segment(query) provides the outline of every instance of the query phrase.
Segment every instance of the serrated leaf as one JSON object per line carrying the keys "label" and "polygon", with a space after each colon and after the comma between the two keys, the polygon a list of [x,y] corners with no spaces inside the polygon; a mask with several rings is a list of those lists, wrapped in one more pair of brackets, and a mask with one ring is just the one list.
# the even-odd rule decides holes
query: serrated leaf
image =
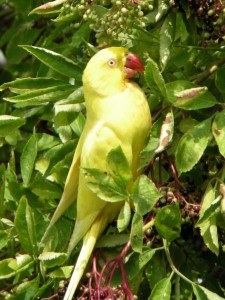
{"label": "serrated leaf", "polygon": [[168,14],[164,21],[160,31],[160,60],[161,70],[164,70],[170,57],[170,54],[171,50],[174,40],[175,36],[176,24],[176,18],[175,14],[171,11],[170,14]]}
{"label": "serrated leaf", "polygon": [[145,215],[147,213],[152,209],[156,202],[161,196],[160,192],[158,190],[155,185],[147,176],[143,175],[141,175],[135,182],[132,188],[132,194],[131,198],[134,200],[135,209],[137,213],[141,215]]}
{"label": "serrated leaf", "polygon": [[35,132],[30,138],[26,144],[22,152],[22,154],[20,160],[21,169],[21,173],[23,180],[23,182],[27,185],[30,181],[34,168],[36,158],[37,154],[37,137]]}
{"label": "serrated leaf", "polygon": [[1,115],[0,118],[0,137],[4,137],[8,135],[14,130],[18,129],[20,127],[25,124],[25,120],[24,118],[16,117],[8,115]]}
{"label": "serrated leaf", "polygon": [[224,110],[220,112],[217,112],[212,125],[212,131],[217,144],[220,152],[223,157],[225,157],[225,142],[224,144],[225,138],[225,110]]}
{"label": "serrated leaf", "polygon": [[67,255],[66,253],[52,252],[43,252],[43,253],[39,255],[38,259],[43,262],[46,266],[46,267],[50,268],[61,265],[62,264],[66,261],[67,257]]}
{"label": "serrated leaf", "polygon": [[143,239],[143,221],[142,216],[137,213],[135,213],[132,220],[131,231],[130,236],[131,244],[132,248],[135,252],[142,253]]}
{"label": "serrated leaf", "polygon": [[81,81],[82,73],[82,71],[79,66],[69,59],[60,54],[48,49],[34,46],[25,45],[21,46],[21,47],[39,59],[39,60],[50,68],[57,72],[70,78],[74,78],[79,81]]}
{"label": "serrated leaf", "polygon": [[167,113],[164,121],[162,125],[159,140],[159,144],[155,152],[156,153],[162,152],[168,145],[171,141],[173,136],[174,128],[174,118],[173,113],[172,111]]}
{"label": "serrated leaf", "polygon": [[162,75],[156,63],[151,59],[149,59],[147,65],[145,69],[145,77],[147,84],[150,88],[153,93],[157,95],[160,99],[167,99],[167,94],[166,87],[163,76]]}
{"label": "serrated leaf", "polygon": [[119,232],[121,232],[125,230],[128,226],[130,222],[131,218],[131,210],[130,205],[126,200],[124,204],[125,205],[121,208],[117,221],[117,227]]}
{"label": "serrated leaf", "polygon": [[211,107],[217,104],[218,102],[214,96],[208,91],[206,87],[199,87],[192,83],[188,81],[182,80],[176,80],[178,81],[171,82],[166,84],[167,91],[168,95],[168,100],[176,107],[187,110],[196,110]]}
{"label": "serrated leaf", "polygon": [[164,278],[158,282],[154,287],[148,300],[159,300],[157,299],[166,300],[170,300],[171,292],[171,282],[170,278]]}
{"label": "serrated leaf", "polygon": [[175,160],[175,163],[179,173],[190,171],[194,166],[200,159],[208,143],[211,126],[211,119],[207,119],[192,128],[183,135],[178,144],[177,149]]}
{"label": "serrated leaf", "polygon": [[181,229],[181,216],[180,212],[179,207],[178,205],[167,205],[169,206],[162,207],[157,213],[157,214],[155,218],[155,225],[157,230],[161,237],[162,237],[170,242],[179,237]]}

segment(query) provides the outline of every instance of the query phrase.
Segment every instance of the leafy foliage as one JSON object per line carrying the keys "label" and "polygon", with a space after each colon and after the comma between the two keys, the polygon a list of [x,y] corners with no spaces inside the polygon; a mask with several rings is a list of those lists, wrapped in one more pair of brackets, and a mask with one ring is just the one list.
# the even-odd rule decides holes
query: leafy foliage
{"label": "leafy foliage", "polygon": [[84,277],[75,298],[96,299],[114,297],[122,299],[134,299],[135,294],[140,299],[225,299],[224,265],[225,195],[225,90],[224,86],[225,70],[224,46],[225,34],[225,1],[143,0],[58,0],[47,2],[37,7],[37,1],[27,0],[0,0],[0,7],[0,182],[0,288],[0,299],[62,299],[79,247],[68,261],[65,253],[74,223],[76,208],[72,206],[51,230],[51,238],[46,246],[39,244],[60,197],[74,152],[85,123],[85,109],[82,85],[82,72],[89,58],[100,48],[108,46],[125,46],[140,56],[145,64],[144,76],[136,79],[145,92],[152,112],[153,122],[150,139],[141,155],[142,174],[133,180],[126,159],[121,148],[112,149],[108,156],[110,172],[106,174],[96,169],[82,169],[90,177],[89,186],[103,201],[117,201],[121,203],[121,209],[116,224],[111,224],[99,241],[88,271]]}

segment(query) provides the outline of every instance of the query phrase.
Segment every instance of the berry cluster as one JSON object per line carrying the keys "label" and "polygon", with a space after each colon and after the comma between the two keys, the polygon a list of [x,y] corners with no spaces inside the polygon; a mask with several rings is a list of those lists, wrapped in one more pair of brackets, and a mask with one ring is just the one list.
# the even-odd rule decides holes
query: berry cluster
{"label": "berry cluster", "polygon": [[206,47],[210,43],[222,43],[225,39],[225,1],[221,0],[189,0],[185,1],[181,0],[169,0],[170,6],[177,8],[181,11],[186,12],[185,6],[189,8],[188,13],[195,19],[197,26],[198,33],[202,36],[203,41],[202,45]]}
{"label": "berry cluster", "polygon": [[121,41],[126,40],[127,36],[131,34],[133,28],[138,27],[145,28],[147,25],[147,21],[146,14],[153,10],[153,4],[154,0],[84,0],[78,1],[76,0],[71,3],[68,2],[62,6],[61,12],[57,20],[60,21],[74,21],[75,28],[78,28],[83,20],[90,22],[90,26],[96,33],[97,44],[107,43],[108,44],[112,43],[112,40],[117,40]]}

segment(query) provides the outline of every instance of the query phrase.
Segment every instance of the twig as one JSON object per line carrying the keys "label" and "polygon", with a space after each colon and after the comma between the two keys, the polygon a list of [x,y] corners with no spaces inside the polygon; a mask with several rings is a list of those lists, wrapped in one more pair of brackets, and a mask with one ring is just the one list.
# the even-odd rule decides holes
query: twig
{"label": "twig", "polygon": [[208,69],[204,72],[199,77],[192,81],[192,83],[197,84],[199,84],[204,81],[210,76],[217,70],[219,66],[223,66],[221,65],[225,64],[225,57],[224,57],[218,61],[218,62],[211,65],[209,69]]}

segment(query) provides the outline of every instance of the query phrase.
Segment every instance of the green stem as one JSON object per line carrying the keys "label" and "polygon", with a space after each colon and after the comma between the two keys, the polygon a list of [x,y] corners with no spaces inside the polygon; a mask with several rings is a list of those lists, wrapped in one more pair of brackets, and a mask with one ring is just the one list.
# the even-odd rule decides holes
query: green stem
{"label": "green stem", "polygon": [[181,278],[185,281],[192,285],[194,284],[194,283],[180,272],[175,266],[172,260],[169,250],[169,245],[167,240],[163,239],[163,242],[165,251],[167,258],[168,261],[172,270],[173,271]]}
{"label": "green stem", "polygon": [[144,232],[148,229],[154,226],[154,219],[144,225],[143,228],[143,232]]}
{"label": "green stem", "polygon": [[176,300],[180,300],[181,299],[180,290],[180,276],[177,275],[176,277],[175,286],[175,298]]}

